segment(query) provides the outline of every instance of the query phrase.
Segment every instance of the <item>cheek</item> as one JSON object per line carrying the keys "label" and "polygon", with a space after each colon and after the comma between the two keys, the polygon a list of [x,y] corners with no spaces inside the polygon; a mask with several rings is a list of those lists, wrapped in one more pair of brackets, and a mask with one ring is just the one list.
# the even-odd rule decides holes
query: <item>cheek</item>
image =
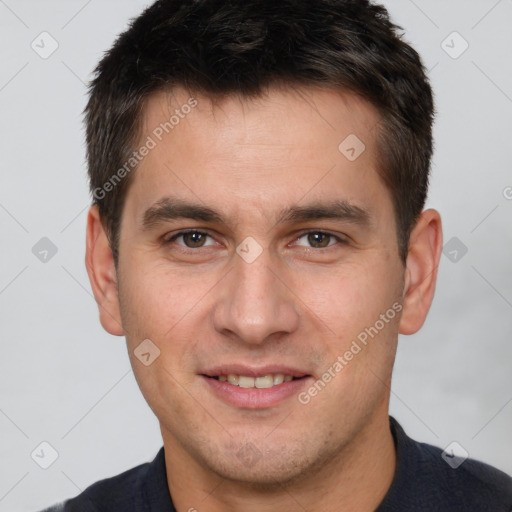
{"label": "cheek", "polygon": [[[184,364],[184,360],[197,335],[191,332],[190,321],[194,314],[196,306],[205,292],[200,286],[174,275],[163,265],[146,265],[134,261],[131,269],[125,266],[119,292],[122,318],[125,328],[128,351],[134,373],[142,393],[152,409],[159,418],[165,417],[169,409],[178,417],[185,412],[183,408],[190,398],[184,390],[189,388],[195,377],[190,365]],[[148,268],[144,273],[135,269]],[[143,353],[150,353],[149,357],[144,357]],[[172,417],[167,423],[173,423]]]}
{"label": "cheek", "polygon": [[379,268],[378,262],[371,265],[348,264],[341,266],[337,269],[327,268],[322,271],[317,270],[313,273],[304,273],[297,288],[297,294],[312,311],[329,327],[338,334],[354,334],[353,330],[362,329],[370,322],[374,323],[393,303],[395,299],[393,291],[397,287],[391,282],[393,273]]}
{"label": "cheek", "polygon": [[168,262],[153,264],[133,261],[131,268],[126,268],[121,281],[120,294],[121,312],[129,334],[148,337],[152,336],[161,341],[175,329],[194,309],[209,288],[209,279],[203,279],[195,272],[174,272]]}
{"label": "cheek", "polygon": [[[208,336],[209,324],[208,317],[210,301],[215,292],[215,284],[219,282],[220,276],[209,272],[174,270],[167,261],[152,264],[148,262],[143,263],[132,260],[132,269],[127,268],[121,281],[120,292],[121,313],[125,329],[128,348],[136,376],[142,388],[150,386],[150,393],[157,392],[162,393],[162,388],[172,389],[190,384],[195,376],[193,370],[197,361],[197,345]],[[157,362],[158,373],[145,371],[145,367],[136,359],[134,354],[140,344],[148,338],[159,350]],[[141,273],[140,268],[148,269]]]}
{"label": "cheek", "polygon": [[313,320],[318,317],[322,331],[320,343],[324,370],[340,376],[333,387],[338,389],[341,399],[347,388],[352,389],[351,393],[360,393],[361,401],[372,386],[376,386],[380,389],[380,381],[388,381],[389,371],[393,364],[398,334],[398,324],[400,313],[398,275],[385,259],[376,257],[372,264],[348,264],[335,270],[330,269],[315,275],[302,275],[301,288],[297,295],[305,298],[305,313]]}

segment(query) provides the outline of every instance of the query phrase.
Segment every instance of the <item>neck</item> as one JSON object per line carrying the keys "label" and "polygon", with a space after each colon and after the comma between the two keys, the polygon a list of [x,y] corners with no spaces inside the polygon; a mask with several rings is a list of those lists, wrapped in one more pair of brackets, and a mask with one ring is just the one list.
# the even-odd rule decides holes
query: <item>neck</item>
{"label": "neck", "polygon": [[287,512],[294,512],[301,509],[310,511],[333,512],[341,510],[345,512],[373,512],[385,496],[392,482],[395,471],[396,457],[394,442],[390,429],[386,403],[385,412],[374,417],[354,438],[320,466],[311,469],[305,474],[291,482],[277,484],[271,487],[251,484],[226,479],[210,470],[189,454],[176,440],[162,429],[168,483],[173,502],[178,512],[269,512],[277,509]]}

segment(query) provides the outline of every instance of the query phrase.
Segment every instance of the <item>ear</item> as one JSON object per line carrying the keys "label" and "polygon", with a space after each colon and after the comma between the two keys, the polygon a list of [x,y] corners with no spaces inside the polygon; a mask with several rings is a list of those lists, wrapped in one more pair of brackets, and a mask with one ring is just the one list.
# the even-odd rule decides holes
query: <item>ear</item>
{"label": "ear", "polygon": [[413,334],[421,328],[425,320],[434,296],[438,267],[442,249],[442,230],[440,214],[435,210],[431,209],[422,212],[410,237],[409,249],[406,263],[403,308],[399,333],[404,334]]}
{"label": "ear", "polygon": [[102,223],[98,207],[93,205],[88,211],[86,239],[86,257],[85,262],[91,285],[99,310],[101,323],[105,330],[113,335],[121,336],[124,332],[122,325],[120,312],[116,272],[112,250]]}

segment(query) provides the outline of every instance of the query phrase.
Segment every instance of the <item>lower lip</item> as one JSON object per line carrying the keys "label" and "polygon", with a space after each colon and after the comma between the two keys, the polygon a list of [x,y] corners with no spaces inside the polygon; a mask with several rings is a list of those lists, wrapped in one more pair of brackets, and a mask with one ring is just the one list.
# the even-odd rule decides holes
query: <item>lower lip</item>
{"label": "lower lip", "polygon": [[310,381],[311,377],[306,377],[279,384],[266,389],[252,388],[244,388],[237,386],[212,378],[201,376],[206,383],[216,395],[226,402],[239,408],[254,409],[261,409],[273,407],[289,397],[298,395],[301,390]]}

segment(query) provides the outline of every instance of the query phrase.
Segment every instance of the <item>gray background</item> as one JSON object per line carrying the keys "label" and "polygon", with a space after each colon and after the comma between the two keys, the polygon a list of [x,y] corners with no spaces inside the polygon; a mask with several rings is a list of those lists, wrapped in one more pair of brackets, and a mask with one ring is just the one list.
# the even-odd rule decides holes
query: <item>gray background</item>
{"label": "gray background", "polygon": [[[111,337],[102,330],[83,262],[86,213],[88,203],[81,112],[85,103],[85,85],[95,64],[132,16],[137,15],[148,2],[140,0],[0,0],[0,38],[2,61],[0,72],[1,145],[0,216],[2,239],[0,278],[0,511],[32,511],[78,493],[93,482],[152,459],[162,443],[157,421],[141,396],[131,371],[123,338]],[[437,99],[436,148],[428,206],[440,209],[444,220],[445,243],[455,237],[442,257],[436,298],[425,326],[417,335],[401,338],[393,382],[391,411],[411,436],[443,447],[456,440],[470,455],[512,473],[512,272],[512,174],[511,170],[512,122],[512,0],[392,0],[384,3],[423,57],[430,75]],[[45,236],[57,247],[56,255],[49,252],[44,263],[31,250]],[[51,49],[52,40],[39,34],[46,30],[60,47],[45,60],[31,47],[32,41],[40,53]],[[51,462],[51,450],[39,444],[46,440],[58,453],[58,459],[47,469],[42,469],[31,456],[41,464]]]}

